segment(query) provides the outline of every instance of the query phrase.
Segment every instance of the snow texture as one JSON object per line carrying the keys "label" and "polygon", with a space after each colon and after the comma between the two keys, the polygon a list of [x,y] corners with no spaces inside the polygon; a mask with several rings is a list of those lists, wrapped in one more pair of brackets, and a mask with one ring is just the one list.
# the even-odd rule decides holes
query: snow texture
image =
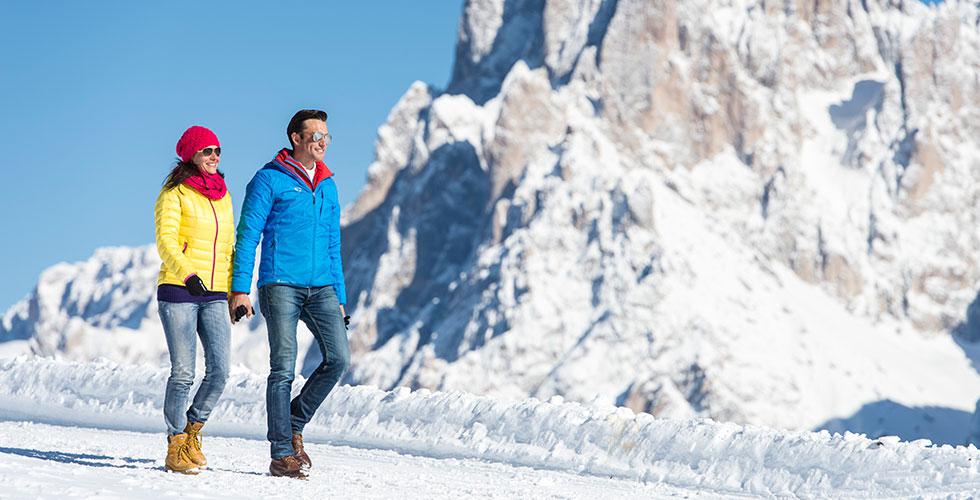
{"label": "snow texture", "polygon": [[696,495],[705,499],[719,496],[651,483],[516,466],[473,459],[434,458],[360,447],[339,446],[306,441],[305,446],[315,464],[308,481],[268,477],[268,444],[259,438],[217,437],[205,430],[204,449],[211,465],[197,476],[164,473],[161,434],[16,422],[0,422],[0,481],[4,486],[4,499],[111,498],[115,499],[204,498],[257,498],[268,499],[309,498],[406,499],[489,499],[535,498],[555,500],[609,498],[681,498]]}
{"label": "snow texture", "polygon": [[[980,454],[975,447],[934,446],[925,440],[905,444],[896,438],[869,439],[861,435],[779,431],[757,426],[745,426],[700,418],[681,420],[663,419],[613,406],[569,403],[558,397],[546,402],[533,399],[510,403],[459,392],[442,393],[401,388],[387,392],[367,387],[342,386],[329,396],[304,434],[312,441],[447,459],[472,459],[580,474],[641,481],[712,496],[753,495],[791,497],[877,497],[946,495],[965,498],[980,489]],[[4,417],[62,425],[70,424],[109,429],[162,432],[162,401],[165,370],[122,366],[107,362],[78,363],[36,358],[21,358],[0,362],[0,411]],[[263,379],[244,370],[234,371],[225,394],[207,424],[211,434],[261,439],[265,422]]]}

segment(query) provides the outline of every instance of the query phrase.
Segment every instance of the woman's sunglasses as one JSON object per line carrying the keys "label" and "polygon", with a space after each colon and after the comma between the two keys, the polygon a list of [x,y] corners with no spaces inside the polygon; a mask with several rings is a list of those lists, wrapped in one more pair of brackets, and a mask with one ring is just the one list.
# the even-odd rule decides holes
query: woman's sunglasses
{"label": "woman's sunglasses", "polygon": [[219,147],[211,148],[213,147],[207,147],[209,148],[205,148],[200,151],[201,154],[206,157],[210,157],[212,153],[213,153],[220,157],[221,153],[221,148]]}

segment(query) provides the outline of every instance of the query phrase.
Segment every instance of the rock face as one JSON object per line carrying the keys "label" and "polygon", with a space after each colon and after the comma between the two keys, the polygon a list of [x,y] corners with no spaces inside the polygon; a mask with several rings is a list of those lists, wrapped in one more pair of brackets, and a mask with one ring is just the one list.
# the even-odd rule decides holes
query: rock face
{"label": "rock face", "polygon": [[[345,213],[343,247],[353,326],[354,363],[346,382],[431,389],[459,389],[502,397],[551,396],[616,403],[662,416],[698,416],[791,428],[812,428],[870,407],[974,409],[980,378],[970,359],[980,335],[978,192],[980,169],[980,10],[977,4],[859,1],[469,0],[464,7],[452,80],[445,91],[417,83],[407,91],[378,132],[377,149],[365,189]],[[156,321],[153,280],[152,248],[137,250],[132,263],[105,268],[105,278],[138,271],[141,296],[112,314],[99,313],[100,298],[127,290],[99,292],[104,278],[91,278],[92,296],[76,307],[45,273],[35,294],[6,314],[0,338],[29,338],[38,353],[70,352],[71,322],[121,331],[140,318]],[[264,326],[258,318],[238,340],[237,358],[258,371],[267,367]],[[316,349],[305,358],[304,372],[314,368]]]}
{"label": "rock face", "polygon": [[[980,389],[975,371],[958,345],[980,338],[977,255],[980,248],[976,226],[980,169],[980,12],[975,4],[859,1],[733,2],[632,0],[472,0],[465,5],[452,81],[445,92],[417,84],[406,93],[381,129],[367,187],[347,213],[344,245],[350,295],[358,319],[352,382],[546,398],[557,393],[576,400],[602,399],[661,415],[696,415],[793,427],[816,426],[832,415],[846,415],[879,398],[971,409]],[[957,388],[922,375],[939,363],[959,373],[965,385]]]}

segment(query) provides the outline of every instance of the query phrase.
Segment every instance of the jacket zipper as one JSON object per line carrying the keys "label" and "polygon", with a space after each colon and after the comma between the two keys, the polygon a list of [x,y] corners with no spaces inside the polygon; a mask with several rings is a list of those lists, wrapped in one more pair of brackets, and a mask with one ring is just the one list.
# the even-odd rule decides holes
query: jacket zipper
{"label": "jacket zipper", "polygon": [[312,250],[313,258],[311,262],[311,273],[308,282],[308,286],[312,286],[315,276],[316,254],[316,232],[318,224],[318,219],[316,209],[316,191],[312,179],[296,171],[296,167],[290,166],[293,170],[291,173],[293,176],[302,182],[304,186],[310,190],[312,199],[312,204],[314,219],[314,235],[312,239]]}
{"label": "jacket zipper", "polygon": [[215,220],[215,233],[213,247],[212,259],[211,280],[211,284],[210,289],[213,290],[214,288],[214,277],[216,266],[216,248],[218,240],[219,230],[219,223],[215,208],[213,203],[210,197],[208,200],[213,212]]}
{"label": "jacket zipper", "polygon": [[314,219],[312,245],[312,250],[313,258],[311,262],[311,273],[309,283],[311,287],[315,280],[316,258],[317,260],[316,252],[317,230],[319,222],[317,215],[316,204],[316,194],[313,190],[312,195],[313,204],[312,209]]}

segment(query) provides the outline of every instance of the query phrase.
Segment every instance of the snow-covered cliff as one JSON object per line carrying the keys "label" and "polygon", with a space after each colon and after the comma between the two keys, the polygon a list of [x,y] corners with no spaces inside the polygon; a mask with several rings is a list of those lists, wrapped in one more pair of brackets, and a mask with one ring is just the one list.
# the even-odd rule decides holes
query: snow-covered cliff
{"label": "snow-covered cliff", "polygon": [[980,40],[977,5],[955,1],[932,7],[916,2],[524,1],[468,1],[462,21],[454,77],[446,93],[418,84],[408,91],[381,129],[368,186],[346,216],[345,251],[349,289],[358,317],[353,382],[473,391],[501,395],[600,399],[664,415],[708,414],[716,418],[791,427],[825,425],[830,417],[856,417],[873,402],[893,402],[910,420],[936,421],[925,405],[956,409],[954,421],[964,425],[980,392],[980,380],[967,355],[980,330],[970,307],[978,291],[977,178],[980,174]]}

